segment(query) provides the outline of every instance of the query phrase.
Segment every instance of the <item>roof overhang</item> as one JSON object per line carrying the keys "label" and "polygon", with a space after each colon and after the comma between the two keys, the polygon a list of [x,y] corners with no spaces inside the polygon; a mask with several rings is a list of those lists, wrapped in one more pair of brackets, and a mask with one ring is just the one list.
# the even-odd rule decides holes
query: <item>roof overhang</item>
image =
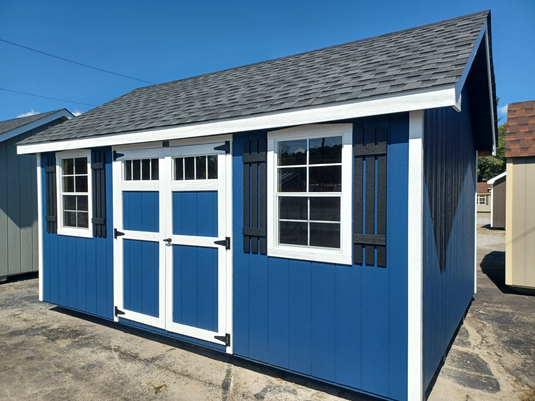
{"label": "roof overhang", "polygon": [[59,118],[64,117],[71,119],[75,117],[69,112],[65,108],[56,112],[45,117],[24,125],[10,131],[0,134],[0,142],[2,142],[12,138],[36,128],[53,121]]}
{"label": "roof overhang", "polygon": [[501,178],[506,176],[506,172],[504,172],[492,178],[487,181],[487,184],[491,184],[492,185],[496,183],[496,181],[500,180]]}
{"label": "roof overhang", "polygon": [[[490,20],[488,19],[482,26],[460,79],[455,86],[456,103],[460,106],[462,98],[462,93],[466,83],[469,87],[468,90],[476,147],[481,155],[491,154],[496,156],[497,136],[497,111],[494,74],[493,70],[492,55],[490,36]],[[460,112],[460,107],[456,108]]]}
{"label": "roof overhang", "polygon": [[412,111],[443,107],[458,107],[455,84],[435,88],[406,92],[394,95],[387,95],[346,102],[261,114],[252,116],[219,120],[215,121],[115,134],[76,139],[21,145],[17,147],[19,154],[27,154],[104,146],[110,146],[200,137],[293,126],[298,125],[318,123],[363,117]]}

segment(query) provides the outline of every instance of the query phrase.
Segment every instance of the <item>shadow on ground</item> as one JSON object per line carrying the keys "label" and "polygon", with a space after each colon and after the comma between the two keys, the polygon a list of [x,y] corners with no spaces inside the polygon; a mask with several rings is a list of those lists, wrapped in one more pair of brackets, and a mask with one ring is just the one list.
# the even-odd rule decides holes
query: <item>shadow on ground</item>
{"label": "shadow on ground", "polygon": [[507,294],[515,294],[515,291],[505,284],[505,252],[501,251],[492,251],[486,255],[481,262],[480,266],[483,272],[496,286],[502,293]]}

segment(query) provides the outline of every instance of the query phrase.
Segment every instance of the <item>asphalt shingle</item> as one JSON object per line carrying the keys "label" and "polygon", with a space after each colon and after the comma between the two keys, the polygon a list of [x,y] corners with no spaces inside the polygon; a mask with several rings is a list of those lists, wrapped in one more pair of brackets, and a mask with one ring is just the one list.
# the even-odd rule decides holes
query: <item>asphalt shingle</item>
{"label": "asphalt shingle", "polygon": [[22,142],[26,144],[114,134],[252,115],[314,105],[323,105],[380,95],[394,94],[413,89],[427,89],[455,83],[459,80],[483,25],[490,16],[489,10],[419,27],[272,60],[157,85],[139,88],[62,124],[45,131]]}

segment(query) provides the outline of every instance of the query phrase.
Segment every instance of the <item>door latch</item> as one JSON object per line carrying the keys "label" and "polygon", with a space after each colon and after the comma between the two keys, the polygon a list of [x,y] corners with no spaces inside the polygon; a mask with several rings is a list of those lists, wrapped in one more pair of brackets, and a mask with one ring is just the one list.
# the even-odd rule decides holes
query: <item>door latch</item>
{"label": "door latch", "polygon": [[172,240],[171,238],[167,238],[162,240],[164,241],[162,242],[167,242],[165,243],[169,244],[173,241]]}

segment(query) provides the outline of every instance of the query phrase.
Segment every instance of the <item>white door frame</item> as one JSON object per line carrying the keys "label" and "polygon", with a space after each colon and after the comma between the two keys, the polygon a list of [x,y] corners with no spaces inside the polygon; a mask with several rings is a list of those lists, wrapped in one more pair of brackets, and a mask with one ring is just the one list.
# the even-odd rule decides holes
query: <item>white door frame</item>
{"label": "white door frame", "polygon": [[[224,341],[213,338],[217,336],[232,335],[232,239],[231,250],[226,250],[225,246],[213,244],[215,240],[224,240],[232,235],[232,153],[226,153],[222,150],[214,151],[214,147],[225,145],[225,141],[231,141],[231,135],[192,140],[172,141],[169,147],[156,147],[151,143],[148,149],[138,145],[114,147],[113,150],[123,155],[113,162],[113,218],[114,228],[126,234],[114,240],[114,306],[125,313],[114,317],[114,321],[119,321],[119,317],[145,324],[179,334],[222,345]],[[173,322],[173,290],[172,269],[173,248],[162,241],[166,238],[172,238],[172,244],[204,246],[218,249],[218,331],[214,332]],[[124,309],[123,238],[158,242],[160,262],[159,277],[159,317],[157,318],[130,311]],[[218,190],[218,238],[172,235],[172,191],[185,191]],[[153,233],[123,230],[123,197],[121,193],[126,190],[131,191],[159,191],[159,211],[168,211],[159,214],[159,232]],[[172,158],[190,155],[211,154],[218,154],[218,180],[188,181],[172,181]],[[123,160],[129,158],[149,158],[160,158],[159,181],[123,181]],[[225,350],[232,354],[232,340]]]}

